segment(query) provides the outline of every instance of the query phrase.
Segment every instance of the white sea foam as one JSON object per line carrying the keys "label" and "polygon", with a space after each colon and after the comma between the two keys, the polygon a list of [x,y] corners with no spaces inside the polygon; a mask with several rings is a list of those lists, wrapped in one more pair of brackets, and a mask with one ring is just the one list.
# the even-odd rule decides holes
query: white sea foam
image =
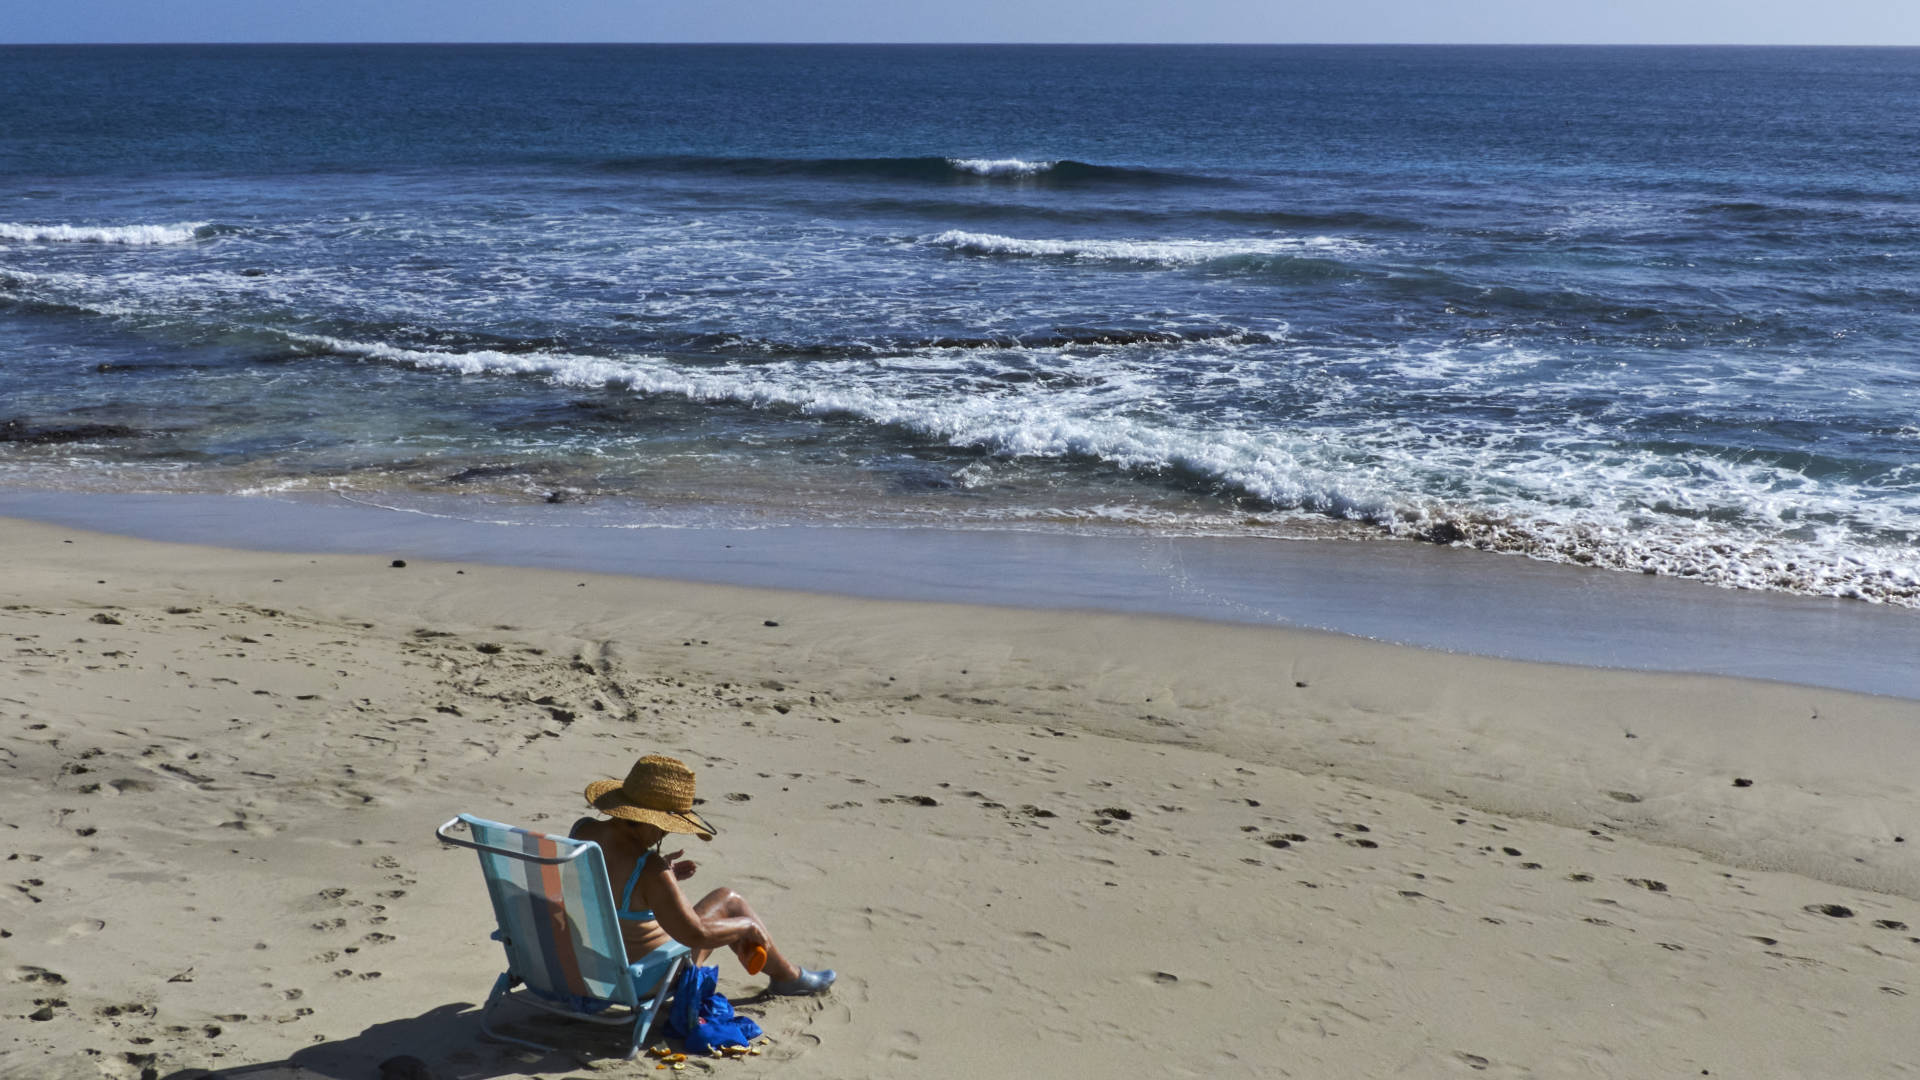
{"label": "white sea foam", "polygon": [[[1529,450],[1507,437],[1485,441],[1444,438],[1385,421],[1373,428],[1303,426],[1291,431],[1247,430],[1183,419],[1153,408],[1151,371],[1131,372],[1110,353],[1092,361],[1079,387],[952,393],[953,361],[939,351],[887,359],[691,368],[661,357],[425,350],[297,334],[295,340],[340,354],[466,374],[519,374],[577,387],[623,386],[637,393],[853,417],[1002,458],[1090,458],[1140,473],[1183,476],[1239,490],[1275,507],[1375,524],[1389,532],[1563,562],[1686,577],[1724,586],[1772,589],[1920,605],[1920,568],[1909,546],[1861,544],[1861,534],[1894,534],[1915,524],[1913,506],[1865,500],[1839,486],[1810,491],[1796,473],[1752,462],[1724,462],[1701,455],[1679,462],[1647,452],[1615,453],[1600,461],[1548,440]],[[965,479],[977,484],[988,474],[983,468]],[[1422,493],[1456,490],[1447,498]]]}
{"label": "white sea foam", "polygon": [[197,238],[199,230],[206,227],[205,221],[163,225],[81,226],[61,224],[21,224],[0,222],[0,241],[28,243],[87,243],[147,246],[185,243]]}
{"label": "white sea foam", "polygon": [[1052,161],[1029,161],[1015,158],[999,159],[965,158],[948,158],[948,165],[963,172],[981,176],[1014,176],[1018,177],[1031,176],[1052,170],[1058,162]]}
{"label": "white sea foam", "polygon": [[1153,239],[1129,240],[1021,238],[995,234],[948,230],[928,238],[924,243],[966,254],[1069,259],[1085,261],[1154,264],[1169,266],[1195,265],[1238,256],[1270,256],[1329,257],[1356,253],[1367,247],[1361,241],[1329,236],[1297,237],[1254,237],[1223,239]]}
{"label": "white sea foam", "polygon": [[[1236,494],[1277,510],[1368,523],[1384,531],[1558,561],[1688,577],[1717,584],[1920,604],[1920,558],[1911,539],[1920,529],[1920,474],[1908,469],[1861,480],[1805,475],[1760,456],[1645,450],[1620,441],[1615,419],[1557,410],[1558,400],[1606,400],[1632,410],[1657,406],[1665,395],[1712,403],[1730,391],[1705,360],[1658,387],[1622,379],[1610,369],[1580,367],[1523,341],[1310,351],[1214,340],[1136,346],[933,348],[787,361],[778,347],[749,364],[701,366],[645,354],[437,349],[289,334],[256,324],[261,303],[328,311],[355,298],[327,265],[247,278],[224,270],[180,273],[136,259],[141,269],[103,276],[0,270],[0,294],[64,303],[139,320],[211,320],[342,355],[468,375],[515,374],[567,386],[611,386],[656,395],[891,425],[922,440],[983,452],[988,464],[953,478],[962,489],[994,490],[1003,459],[1098,460],[1161,488]],[[1484,422],[1442,400],[1414,416],[1396,406],[1409,391],[1515,411]],[[808,326],[863,299],[824,292],[793,299],[812,306],[794,320]],[[393,322],[428,328],[443,323],[427,295],[418,312],[392,299]],[[714,274],[734,304],[734,278],[756,264],[736,259]],[[1124,241],[1026,241],[1070,245],[1110,258]],[[998,312],[966,309],[954,322],[995,326]],[[922,331],[928,307],[899,317],[896,332]],[[1901,424],[1886,436],[1905,444],[1920,430]],[[1163,244],[1244,246],[1246,241],[1159,241]],[[1087,508],[1065,505],[1054,516],[1084,514]],[[1234,405],[1259,397],[1279,404]],[[1308,242],[1276,241],[1284,251]]]}

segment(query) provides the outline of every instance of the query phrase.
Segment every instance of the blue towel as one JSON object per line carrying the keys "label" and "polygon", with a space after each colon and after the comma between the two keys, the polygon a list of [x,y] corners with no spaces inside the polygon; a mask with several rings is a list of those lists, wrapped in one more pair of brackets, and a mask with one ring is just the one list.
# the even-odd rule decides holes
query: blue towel
{"label": "blue towel", "polygon": [[760,1026],[751,1018],[736,1015],[729,1001],[717,991],[718,966],[686,966],[678,977],[667,1021],[670,1033],[683,1040],[686,1052],[705,1053],[715,1048],[748,1044],[762,1033]]}

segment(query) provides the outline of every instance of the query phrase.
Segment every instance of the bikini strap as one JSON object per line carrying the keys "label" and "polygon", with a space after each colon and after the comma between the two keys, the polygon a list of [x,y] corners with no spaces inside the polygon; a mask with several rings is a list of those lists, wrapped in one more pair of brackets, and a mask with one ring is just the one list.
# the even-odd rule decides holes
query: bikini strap
{"label": "bikini strap", "polygon": [[630,921],[654,921],[654,916],[651,909],[631,910],[632,895],[640,879],[646,857],[643,857],[635,866],[626,882],[616,914],[620,919]]}

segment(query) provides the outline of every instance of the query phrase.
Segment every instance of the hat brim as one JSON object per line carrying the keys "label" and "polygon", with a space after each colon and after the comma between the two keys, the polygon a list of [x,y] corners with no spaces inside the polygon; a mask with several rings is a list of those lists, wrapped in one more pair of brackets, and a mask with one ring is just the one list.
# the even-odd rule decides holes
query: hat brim
{"label": "hat brim", "polygon": [[651,824],[669,833],[693,835],[703,840],[711,840],[717,832],[697,811],[664,811],[636,805],[626,797],[621,782],[613,780],[601,780],[589,784],[585,792],[586,800],[593,808],[611,817]]}

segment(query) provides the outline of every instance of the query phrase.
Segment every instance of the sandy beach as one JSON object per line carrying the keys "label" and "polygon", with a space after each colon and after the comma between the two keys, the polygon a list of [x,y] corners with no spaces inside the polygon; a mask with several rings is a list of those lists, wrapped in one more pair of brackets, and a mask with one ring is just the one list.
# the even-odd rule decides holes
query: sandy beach
{"label": "sandy beach", "polygon": [[9,1077],[379,1077],[381,1061],[410,1054],[438,1077],[654,1075],[604,1031],[529,1025],[569,1041],[547,1056],[478,1040],[477,1009],[502,961],[474,857],[434,843],[433,826],[460,811],[561,832],[581,812],[580,789],[650,751],[678,755],[698,770],[705,814],[722,829],[690,887],[730,884],[753,899],[790,955],[842,973],[827,997],[771,1000],[727,960],[721,986],[774,1040],[751,1062],[690,1061],[688,1070],[789,1077],[914,1076],[1898,1077],[1920,1067],[1920,702],[1750,680],[1598,670],[1457,656],[1326,634],[1155,617],[892,602],[570,572],[353,556],[258,553],[136,540],[0,519],[8,663],[0,666],[0,821],[8,872],[0,898],[0,1074]]}

